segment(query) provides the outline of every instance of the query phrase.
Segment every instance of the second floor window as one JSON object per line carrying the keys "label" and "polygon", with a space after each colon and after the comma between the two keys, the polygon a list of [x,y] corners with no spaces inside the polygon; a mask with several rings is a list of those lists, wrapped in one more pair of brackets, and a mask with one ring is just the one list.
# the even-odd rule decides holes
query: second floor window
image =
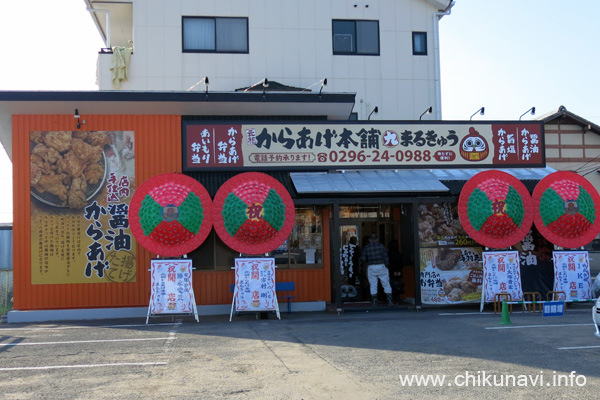
{"label": "second floor window", "polygon": [[333,36],[333,55],[379,55],[379,22],[370,20],[333,20],[332,26]]}
{"label": "second floor window", "polygon": [[233,53],[248,53],[248,18],[206,17],[183,17],[183,52],[210,52]]}
{"label": "second floor window", "polygon": [[413,51],[413,55],[427,55],[427,32],[412,32]]}

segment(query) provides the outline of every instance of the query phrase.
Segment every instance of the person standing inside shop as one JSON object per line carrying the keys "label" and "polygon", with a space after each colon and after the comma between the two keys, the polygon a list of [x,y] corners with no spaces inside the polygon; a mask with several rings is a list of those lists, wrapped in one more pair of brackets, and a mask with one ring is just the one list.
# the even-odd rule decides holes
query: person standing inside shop
{"label": "person standing inside shop", "polygon": [[371,234],[368,245],[363,248],[360,260],[367,264],[367,276],[369,281],[373,307],[377,305],[377,299],[378,281],[380,281],[383,287],[387,300],[389,306],[393,306],[392,291],[389,281],[389,270],[388,272],[389,258],[388,253],[384,245],[380,243],[376,234]]}

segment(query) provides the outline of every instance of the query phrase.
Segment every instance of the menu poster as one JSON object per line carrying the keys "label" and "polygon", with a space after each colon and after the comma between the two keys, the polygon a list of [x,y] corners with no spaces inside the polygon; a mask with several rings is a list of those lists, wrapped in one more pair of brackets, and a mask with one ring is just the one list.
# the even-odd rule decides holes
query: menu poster
{"label": "menu poster", "polygon": [[453,203],[445,202],[443,203],[423,203],[418,206],[418,226],[420,247],[457,246],[475,246],[478,244],[467,235],[462,226],[458,214],[458,203]]}
{"label": "menu poster", "polygon": [[135,187],[135,148],[134,131],[31,131],[30,136],[31,244],[31,284],[54,284],[136,282],[136,248],[129,224],[128,209]]}
{"label": "menu poster", "polygon": [[422,304],[456,304],[480,301],[483,279],[481,247],[437,248],[421,247],[420,252],[420,272],[421,294]]}
{"label": "menu poster", "polygon": [[151,260],[151,287],[150,314],[181,314],[194,312],[195,303],[192,284],[192,259],[175,259],[173,260]]}
{"label": "menu poster", "polygon": [[561,251],[557,252],[553,252],[554,266],[554,291],[563,291],[567,297],[559,300],[586,300],[592,298],[591,287],[591,280],[589,256],[587,251]]}
{"label": "menu poster", "polygon": [[495,302],[495,294],[502,293],[509,293],[512,301],[521,301],[523,297],[523,292],[521,282],[519,259],[519,251],[497,251],[493,252],[483,252],[483,263],[485,290],[485,302]]}
{"label": "menu poster", "polygon": [[235,300],[236,311],[278,311],[278,306],[275,288],[275,258],[237,258],[235,261]]}

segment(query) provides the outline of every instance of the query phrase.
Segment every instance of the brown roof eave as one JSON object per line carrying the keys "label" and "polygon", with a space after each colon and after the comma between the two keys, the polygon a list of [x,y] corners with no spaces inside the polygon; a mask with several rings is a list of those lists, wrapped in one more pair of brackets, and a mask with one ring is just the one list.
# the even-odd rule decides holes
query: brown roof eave
{"label": "brown roof eave", "polygon": [[600,135],[600,126],[573,113],[569,111],[565,107],[561,105],[556,112],[546,115],[538,119],[538,120],[544,124],[547,124],[555,121],[557,122],[568,121],[577,125],[581,126],[585,132],[593,132]]}

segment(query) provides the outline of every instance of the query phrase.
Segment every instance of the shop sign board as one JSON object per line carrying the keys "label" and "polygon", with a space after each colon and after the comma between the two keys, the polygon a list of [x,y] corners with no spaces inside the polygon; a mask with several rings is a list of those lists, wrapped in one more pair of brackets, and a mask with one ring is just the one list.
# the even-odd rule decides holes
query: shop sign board
{"label": "shop sign board", "polygon": [[236,170],[266,168],[270,169],[377,168],[426,168],[541,167],[545,166],[543,124],[530,122],[477,122],[465,121],[432,123],[370,122],[365,121],[305,124],[289,123],[268,124],[251,122],[245,123],[221,124],[199,121],[186,121],[183,130],[184,153],[183,158],[183,171],[195,171],[211,169]]}
{"label": "shop sign board", "polygon": [[592,298],[591,287],[591,277],[590,270],[589,255],[587,251],[559,251],[553,252],[554,266],[554,291],[563,291],[567,297],[562,300],[586,300]]}

